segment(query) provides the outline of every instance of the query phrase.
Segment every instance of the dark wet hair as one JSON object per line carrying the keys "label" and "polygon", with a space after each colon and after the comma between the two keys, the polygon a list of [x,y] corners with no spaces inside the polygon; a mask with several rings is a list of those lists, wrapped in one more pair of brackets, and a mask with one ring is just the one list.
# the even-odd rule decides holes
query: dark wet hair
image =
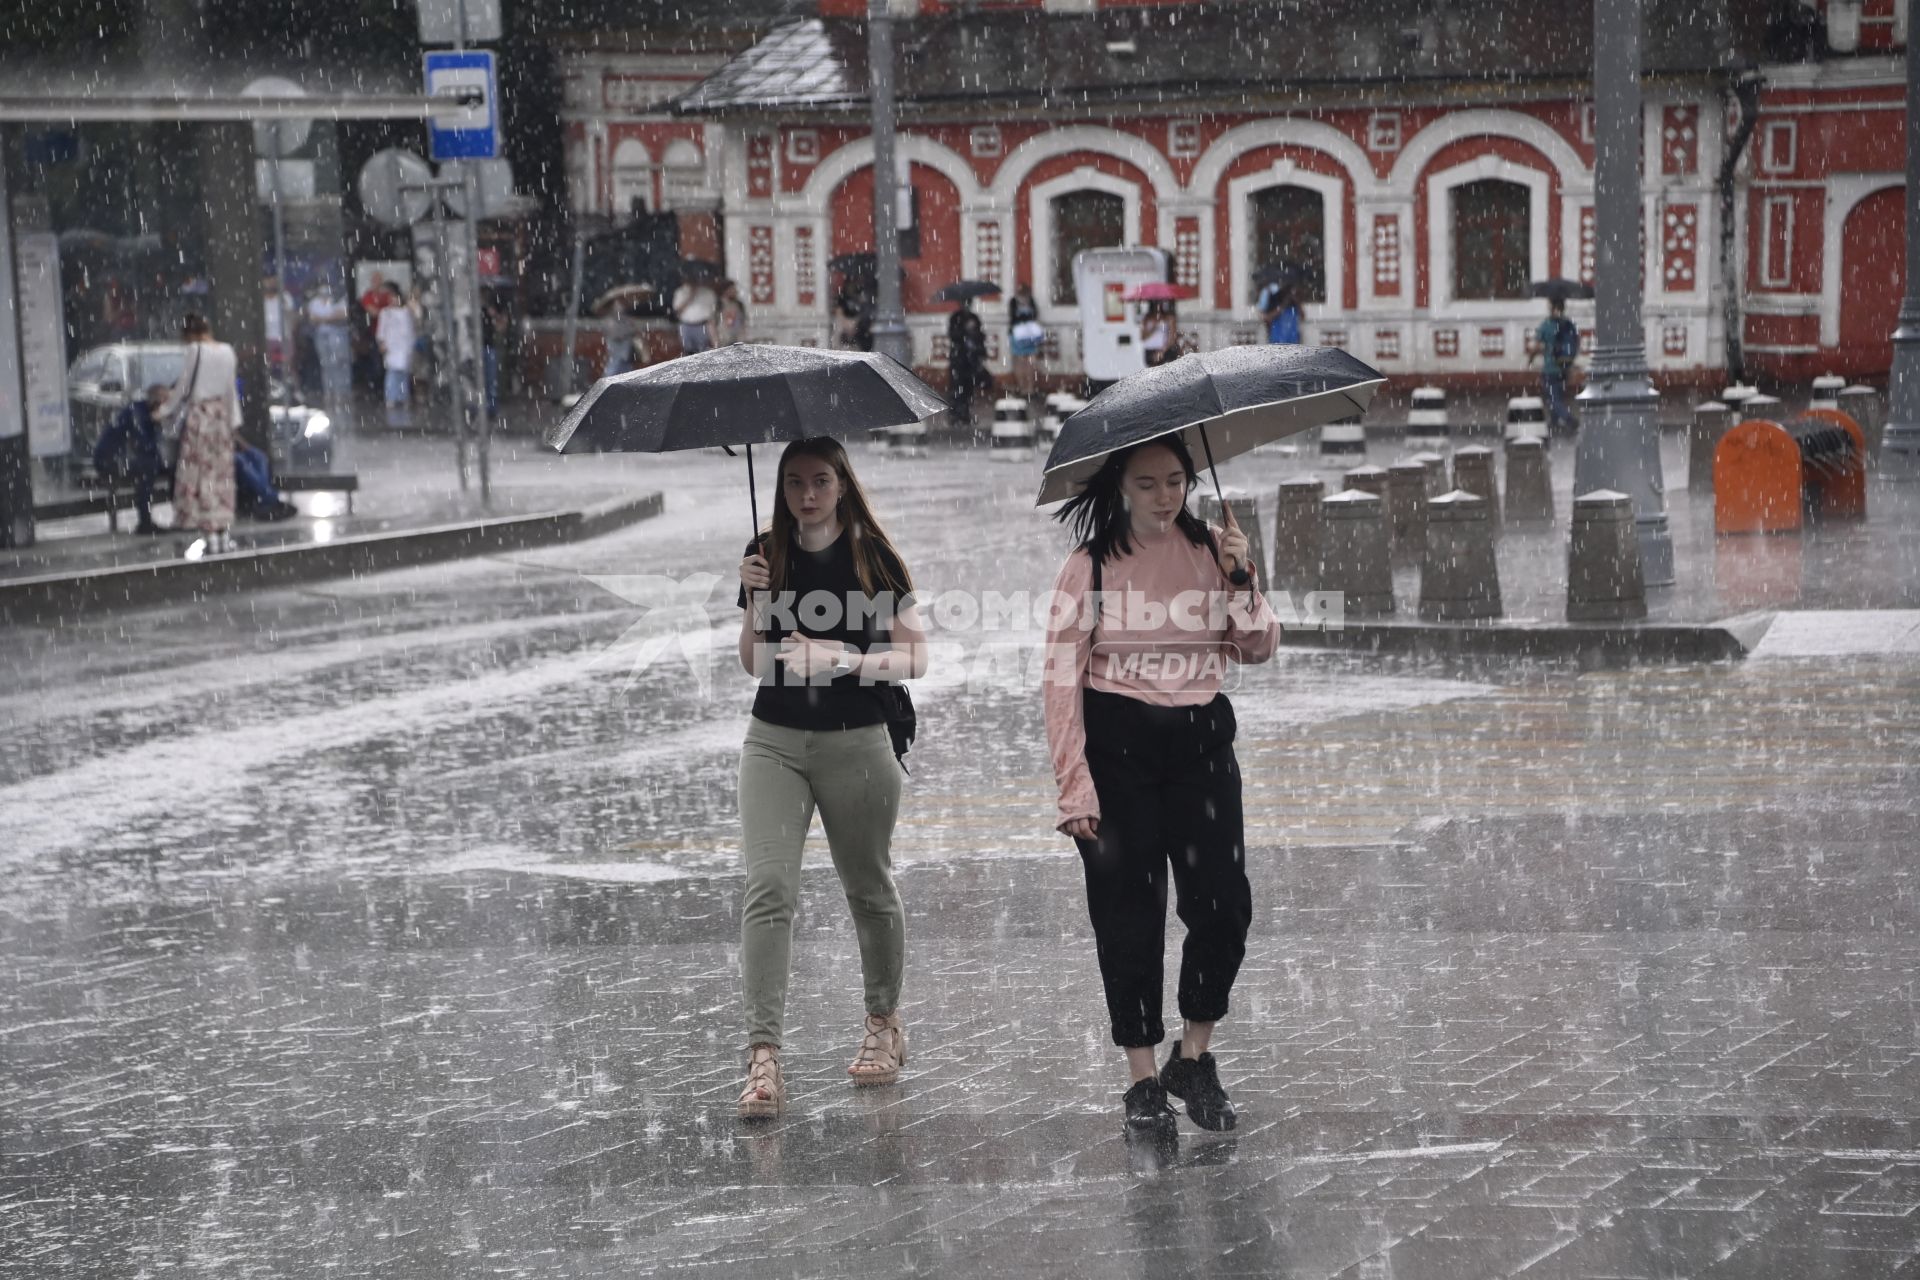
{"label": "dark wet hair", "polygon": [[187,340],[211,335],[211,327],[205,316],[197,312],[189,312],[183,319],[181,325],[181,333]]}
{"label": "dark wet hair", "polygon": [[[1115,451],[1077,494],[1061,506],[1054,519],[1068,525],[1096,565],[1132,552],[1130,519],[1122,491],[1123,478],[1130,459],[1143,449],[1159,446],[1169,449],[1185,471],[1189,493],[1198,485],[1198,476],[1189,448],[1177,433]],[[1212,541],[1205,524],[1184,505],[1175,517],[1175,525],[1194,545],[1207,545]]]}

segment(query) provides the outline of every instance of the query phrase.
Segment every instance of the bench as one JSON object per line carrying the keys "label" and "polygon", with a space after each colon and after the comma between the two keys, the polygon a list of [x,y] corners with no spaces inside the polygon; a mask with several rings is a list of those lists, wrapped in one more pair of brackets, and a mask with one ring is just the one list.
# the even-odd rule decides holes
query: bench
{"label": "bench", "polygon": [[[132,507],[135,486],[123,478],[110,478],[88,470],[78,473],[80,492],[75,496],[35,505],[33,515],[38,522],[105,513],[111,530],[118,532],[118,512]],[[282,492],[344,492],[347,496],[347,513],[353,514],[353,496],[358,488],[357,473],[281,473],[274,476],[275,488]],[[157,504],[171,500],[171,480],[166,474],[155,477],[152,500]]]}
{"label": "bench", "polygon": [[[103,513],[107,515],[110,530],[118,530],[117,516],[119,511],[133,506],[135,486],[124,479],[104,477],[91,471],[82,471],[77,478],[81,491],[75,496],[34,505],[33,514],[35,521],[48,521]],[[161,474],[153,483],[153,501],[157,504],[171,499],[170,478]]]}

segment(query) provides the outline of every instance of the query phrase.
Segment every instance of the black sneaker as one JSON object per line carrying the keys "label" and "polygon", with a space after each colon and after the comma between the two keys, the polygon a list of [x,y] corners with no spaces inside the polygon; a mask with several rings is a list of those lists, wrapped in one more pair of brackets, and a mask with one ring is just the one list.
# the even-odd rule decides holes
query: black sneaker
{"label": "black sneaker", "polygon": [[1237,1122],[1237,1115],[1219,1079],[1216,1061],[1210,1052],[1203,1053],[1195,1060],[1181,1058],[1179,1042],[1174,1042],[1172,1054],[1159,1076],[1166,1092],[1183,1100],[1188,1118],[1205,1129],[1216,1131],[1232,1130]]}
{"label": "black sneaker", "polygon": [[1158,1079],[1149,1077],[1134,1084],[1123,1097],[1127,1129],[1135,1131],[1146,1131],[1170,1129],[1175,1125],[1176,1115],[1168,1101],[1167,1092]]}

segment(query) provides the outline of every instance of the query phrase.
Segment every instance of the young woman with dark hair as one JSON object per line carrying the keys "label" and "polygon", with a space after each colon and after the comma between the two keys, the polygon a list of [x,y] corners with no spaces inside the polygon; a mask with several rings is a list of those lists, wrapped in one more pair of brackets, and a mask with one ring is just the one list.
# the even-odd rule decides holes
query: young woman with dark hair
{"label": "young woman with dark hair", "polygon": [[779,1057],[804,840],[816,808],[856,926],[864,976],[865,1032],[849,1073],[856,1086],[894,1084],[906,1059],[905,1034],[898,1010],[904,955],[904,914],[891,872],[890,841],[898,810],[902,774],[888,725],[888,701],[876,685],[918,678],[926,667],[925,637],[906,566],[881,527],[840,443],[825,437],[794,442],[784,450],[777,472],[780,490],[768,530],[749,545],[741,569],[739,657],[744,669],[761,680],[740,763],[739,796],[747,880],[743,903],[741,965],[749,1034],[749,1072],[737,1113],[746,1119],[776,1116],[786,1101]]}
{"label": "young woman with dark hair", "polygon": [[[1050,749],[1059,792],[1057,829],[1074,838],[1081,855],[1113,1041],[1125,1050],[1132,1082],[1123,1102],[1129,1128],[1151,1130],[1172,1126],[1168,1094],[1183,1098],[1189,1118],[1209,1130],[1232,1129],[1237,1121],[1209,1047],[1244,954],[1253,905],[1245,865],[1240,772],[1233,749],[1236,717],[1221,687],[1229,663],[1264,663],[1278,646],[1279,622],[1252,577],[1244,588],[1232,585],[1228,574],[1250,564],[1248,539],[1227,513],[1225,528],[1207,526],[1186,509],[1197,476],[1190,454],[1177,435],[1118,451],[1058,515],[1079,538],[1054,584],[1059,604],[1049,631],[1044,703]],[[1164,1067],[1156,1071],[1152,1047],[1162,1041],[1163,957],[1169,870],[1185,936],[1177,995],[1184,1028]]]}

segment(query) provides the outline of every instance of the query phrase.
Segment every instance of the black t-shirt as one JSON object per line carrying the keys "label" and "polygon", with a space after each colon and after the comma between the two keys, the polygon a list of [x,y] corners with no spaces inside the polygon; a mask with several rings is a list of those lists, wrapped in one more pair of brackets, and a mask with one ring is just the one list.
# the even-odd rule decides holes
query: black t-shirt
{"label": "black t-shirt", "polygon": [[[870,594],[862,588],[853,560],[850,534],[844,529],[834,542],[820,551],[807,551],[795,544],[790,551],[787,589],[773,591],[773,609],[767,632],[768,642],[777,645],[792,632],[826,642],[852,645],[864,652],[890,643],[893,619],[913,601],[909,593],[897,597],[882,583]],[[871,680],[864,681],[857,672],[835,677],[823,672],[809,679],[790,673],[783,664],[774,663],[757,693],[751,714],[766,723],[805,730],[838,730],[884,723],[885,712]],[[882,548],[880,557],[894,581],[907,580],[900,561]],[[736,600],[740,608],[747,608],[747,594],[743,585]],[[747,545],[748,556],[760,551],[758,542]]]}

